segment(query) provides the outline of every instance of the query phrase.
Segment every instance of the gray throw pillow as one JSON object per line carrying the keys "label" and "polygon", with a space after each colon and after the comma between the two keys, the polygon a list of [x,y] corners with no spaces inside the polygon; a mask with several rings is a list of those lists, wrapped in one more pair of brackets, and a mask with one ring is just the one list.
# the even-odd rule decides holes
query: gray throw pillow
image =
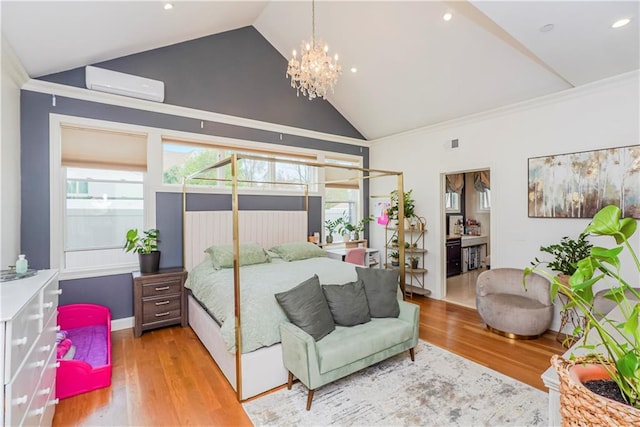
{"label": "gray throw pillow", "polygon": [[317,341],[323,338],[335,329],[335,324],[323,292],[321,288],[318,276],[314,275],[312,278],[308,279],[295,287],[285,292],[275,294],[276,299],[290,321],[310,335]]}
{"label": "gray throw pillow", "polygon": [[369,322],[371,318],[362,280],[355,281],[342,285],[322,285],[322,289],[328,303],[334,321],[337,325],[344,326],[351,326]]}
{"label": "gray throw pillow", "polygon": [[372,318],[392,317],[398,318],[400,311],[397,294],[399,283],[399,270],[355,267],[358,279],[363,281],[366,296],[369,308],[369,313]]}

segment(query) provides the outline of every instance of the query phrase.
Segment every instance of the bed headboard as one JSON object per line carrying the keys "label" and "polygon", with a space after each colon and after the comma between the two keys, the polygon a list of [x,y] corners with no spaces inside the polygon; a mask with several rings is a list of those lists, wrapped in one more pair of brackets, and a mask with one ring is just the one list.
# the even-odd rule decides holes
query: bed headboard
{"label": "bed headboard", "polygon": [[[239,211],[239,227],[240,243],[256,242],[266,249],[278,244],[289,242],[307,240],[307,211]],[[186,211],[185,216],[185,236],[183,249],[185,256],[185,268],[189,271],[206,257],[204,250],[214,244],[233,244],[232,217],[232,211]]]}

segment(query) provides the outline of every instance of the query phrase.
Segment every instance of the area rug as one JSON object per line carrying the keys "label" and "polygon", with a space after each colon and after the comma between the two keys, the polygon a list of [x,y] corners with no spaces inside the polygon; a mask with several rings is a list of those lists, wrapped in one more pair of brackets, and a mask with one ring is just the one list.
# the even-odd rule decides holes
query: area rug
{"label": "area rug", "polygon": [[316,390],[310,412],[305,410],[308,391],[301,383],[295,382],[292,390],[282,389],[243,404],[244,409],[255,426],[520,426],[547,426],[548,397],[547,393],[420,340],[416,349],[415,362],[411,362],[408,351]]}

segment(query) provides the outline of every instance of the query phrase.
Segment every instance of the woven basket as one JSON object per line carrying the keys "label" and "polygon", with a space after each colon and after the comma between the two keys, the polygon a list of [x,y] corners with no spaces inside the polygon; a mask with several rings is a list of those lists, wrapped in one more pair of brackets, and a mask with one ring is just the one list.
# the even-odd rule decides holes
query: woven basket
{"label": "woven basket", "polygon": [[[640,426],[640,410],[633,407],[604,397],[590,391],[576,377],[575,368],[581,368],[583,364],[589,363],[589,358],[578,358],[574,360],[567,360],[555,354],[550,361],[558,373],[560,381],[560,409],[563,427],[574,426],[586,427],[605,426]],[[605,367],[591,364],[591,366],[585,365],[590,371],[586,380],[601,379],[610,379]],[[593,374],[598,371],[597,375]]]}

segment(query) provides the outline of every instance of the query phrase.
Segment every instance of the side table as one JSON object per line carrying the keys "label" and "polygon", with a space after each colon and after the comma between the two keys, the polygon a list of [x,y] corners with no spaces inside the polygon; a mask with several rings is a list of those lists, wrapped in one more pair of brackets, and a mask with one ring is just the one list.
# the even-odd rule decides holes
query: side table
{"label": "side table", "polygon": [[162,269],[156,273],[147,273],[133,272],[134,292],[134,313],[135,317],[134,336],[140,337],[143,331],[176,324],[187,327],[187,313],[185,289],[183,285],[186,278],[186,271],[182,268],[174,268],[172,269]]}

